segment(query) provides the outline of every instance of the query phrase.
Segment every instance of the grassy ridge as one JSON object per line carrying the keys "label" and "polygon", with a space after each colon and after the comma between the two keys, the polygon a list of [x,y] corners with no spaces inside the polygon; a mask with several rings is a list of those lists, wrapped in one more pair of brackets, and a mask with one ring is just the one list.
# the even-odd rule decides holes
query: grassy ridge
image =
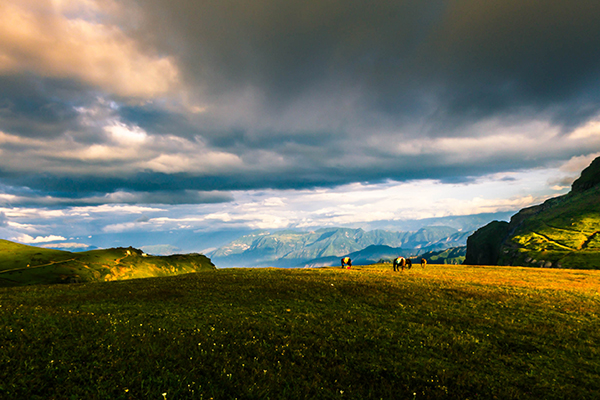
{"label": "grassy ridge", "polygon": [[440,265],[394,273],[387,266],[360,267],[347,270],[330,268],[303,270],[230,269],[161,278],[88,284],[0,288],[0,398],[152,398],[156,399],[217,398],[323,398],[327,399],[404,398],[592,399],[600,397],[600,271],[585,271]]}
{"label": "grassy ridge", "polygon": [[[508,264],[507,259],[512,257],[511,263],[516,265],[537,264],[544,266],[543,264],[582,269],[600,269],[600,187],[596,187],[581,193],[575,193],[559,198],[542,212],[531,216],[520,225],[505,247],[506,251],[500,256],[500,263]],[[517,249],[516,255],[512,249]]]}
{"label": "grassy ridge", "polygon": [[117,248],[74,253],[28,246],[0,239],[0,286],[15,286],[35,284],[69,283],[78,282],[95,282],[164,276],[174,275],[195,272],[206,269],[214,270],[216,268],[207,257],[199,254],[174,255],[170,256],[149,256],[134,248]]}
{"label": "grassy ridge", "polygon": [[19,244],[9,241],[0,239],[0,271],[26,267],[29,265],[39,265],[48,263],[52,261],[60,261],[72,258],[73,254],[65,251],[41,248]]}

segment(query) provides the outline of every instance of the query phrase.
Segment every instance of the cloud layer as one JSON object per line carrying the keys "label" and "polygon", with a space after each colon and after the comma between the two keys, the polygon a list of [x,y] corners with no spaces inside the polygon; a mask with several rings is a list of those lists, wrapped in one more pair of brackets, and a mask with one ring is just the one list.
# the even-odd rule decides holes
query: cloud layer
{"label": "cloud layer", "polygon": [[[107,205],[216,205],[215,214],[252,226],[313,224],[317,213],[291,220],[274,216],[265,202],[261,211],[266,222],[253,224],[238,212],[240,199],[253,203],[247,194],[268,191],[285,202],[303,191],[335,193],[361,184],[363,189],[377,184],[385,198],[388,184],[439,188],[434,196],[443,197],[444,184],[473,184],[489,177],[515,174],[525,181],[523,171],[562,171],[554,178],[544,177],[545,192],[506,196],[499,193],[492,209],[515,207],[565,189],[574,172],[566,170],[600,152],[600,4],[593,0],[543,2],[527,0],[396,2],[271,0],[200,2],[180,0],[7,0],[0,4],[0,206],[0,229],[13,222],[14,209],[43,206],[52,211]],[[363,214],[365,221],[413,215],[427,216],[416,204],[399,209],[339,204],[316,196],[324,209],[347,210],[331,220],[343,225]],[[460,200],[460,206],[448,198],[437,205],[443,214],[485,211],[486,206],[474,197]],[[21,234],[50,237],[49,231],[27,232],[27,223],[21,222]],[[106,221],[103,229],[132,221]],[[300,201],[292,211],[311,207]]]}

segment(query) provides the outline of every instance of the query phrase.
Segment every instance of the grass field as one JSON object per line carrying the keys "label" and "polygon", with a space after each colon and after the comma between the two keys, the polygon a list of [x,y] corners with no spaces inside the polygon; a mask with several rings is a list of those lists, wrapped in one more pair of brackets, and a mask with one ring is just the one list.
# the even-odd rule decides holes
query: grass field
{"label": "grass field", "polygon": [[169,277],[112,282],[0,288],[0,398],[113,399],[309,399],[600,399],[600,271],[434,265],[394,274],[389,266],[370,267],[305,269],[226,269]]}

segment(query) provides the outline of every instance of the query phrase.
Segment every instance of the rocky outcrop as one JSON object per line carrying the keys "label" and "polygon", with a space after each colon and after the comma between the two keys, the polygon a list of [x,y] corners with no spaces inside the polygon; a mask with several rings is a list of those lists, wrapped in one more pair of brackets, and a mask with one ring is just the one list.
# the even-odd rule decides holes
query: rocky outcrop
{"label": "rocky outcrop", "polygon": [[494,221],[479,229],[470,236],[467,240],[467,247],[465,264],[476,265],[496,265],[500,255],[501,245],[507,234],[509,227],[509,223],[504,221]]}
{"label": "rocky outcrop", "polygon": [[600,184],[600,157],[597,157],[587,168],[582,171],[581,177],[576,180],[572,185],[572,193],[580,193],[592,188]]}

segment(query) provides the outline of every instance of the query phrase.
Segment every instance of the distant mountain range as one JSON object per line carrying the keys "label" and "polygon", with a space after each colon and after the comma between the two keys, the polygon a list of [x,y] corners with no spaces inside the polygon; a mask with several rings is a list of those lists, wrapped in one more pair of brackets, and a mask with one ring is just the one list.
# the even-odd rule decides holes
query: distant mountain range
{"label": "distant mountain range", "polygon": [[568,194],[551,199],[539,205],[523,209],[511,218],[510,223],[502,221],[494,221],[476,231],[468,240],[465,264],[494,265],[517,265],[541,267],[554,267],[588,269],[600,269],[600,157],[595,159],[589,167],[582,171],[581,177],[574,182],[571,190]]}
{"label": "distant mountain range", "polygon": [[269,266],[284,267],[337,265],[339,257],[349,255],[354,259],[354,263],[372,263],[384,259],[390,259],[400,255],[407,256],[416,255],[435,250],[443,250],[451,247],[464,246],[471,231],[462,231],[446,226],[432,226],[422,228],[414,232],[396,232],[381,230],[365,231],[361,229],[339,228],[325,228],[307,232],[291,230],[273,232],[263,231],[246,235],[207,254],[218,267],[246,266]]}

